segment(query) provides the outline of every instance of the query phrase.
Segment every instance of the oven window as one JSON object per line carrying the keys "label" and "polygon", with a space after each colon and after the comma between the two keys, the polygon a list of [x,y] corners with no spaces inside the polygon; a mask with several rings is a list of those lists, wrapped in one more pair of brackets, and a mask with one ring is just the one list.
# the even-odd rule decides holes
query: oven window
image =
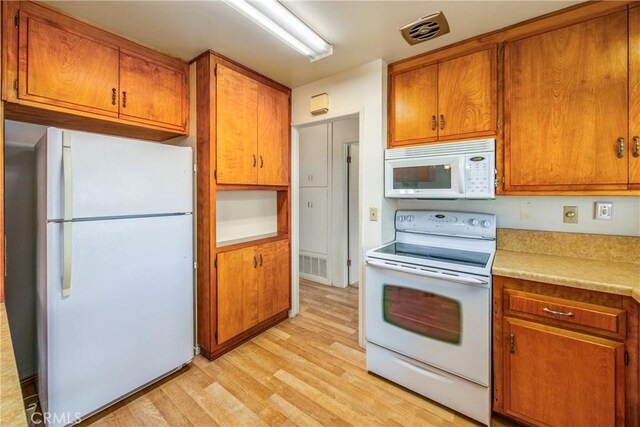
{"label": "oven window", "polygon": [[451,164],[445,164],[443,165],[409,167],[397,167],[393,169],[393,188],[396,189],[451,189]]}
{"label": "oven window", "polygon": [[443,296],[421,291],[390,285],[383,285],[383,310],[385,322],[423,336],[450,343],[459,344],[461,339],[461,333],[462,323],[460,302]]}

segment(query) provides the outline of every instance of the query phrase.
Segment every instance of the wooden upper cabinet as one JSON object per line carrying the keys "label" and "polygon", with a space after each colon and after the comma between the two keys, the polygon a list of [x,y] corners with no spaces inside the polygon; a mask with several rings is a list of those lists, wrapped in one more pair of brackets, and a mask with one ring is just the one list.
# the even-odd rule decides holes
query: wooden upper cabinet
{"label": "wooden upper cabinet", "polygon": [[121,49],[119,58],[120,94],[120,116],[131,120],[148,122],[159,126],[185,128],[188,106],[184,101],[187,97],[187,84],[186,69],[181,71],[125,51]]}
{"label": "wooden upper cabinet", "polygon": [[290,254],[288,241],[281,241],[258,246],[257,251],[259,259],[258,278],[258,322],[264,321],[290,308]]}
{"label": "wooden upper cabinet", "polygon": [[492,48],[438,63],[438,134],[440,140],[490,135],[495,134],[497,118],[497,76],[496,72],[497,52],[496,48]]}
{"label": "wooden upper cabinet", "polygon": [[394,147],[494,135],[496,131],[497,113],[497,50],[495,45],[490,48],[427,65],[397,71],[391,70],[390,79],[389,115],[390,138],[389,146]]}
{"label": "wooden upper cabinet", "polygon": [[257,100],[258,164],[258,185],[288,185],[289,179],[289,135],[290,131],[289,108],[289,95],[264,84],[258,84]]}
{"label": "wooden upper cabinet", "polygon": [[505,317],[503,322],[504,410],[506,414],[535,425],[624,426],[625,384],[624,343],[521,320]]}
{"label": "wooden upper cabinet", "polygon": [[637,5],[629,10],[629,64],[630,68],[629,73],[629,104],[630,136],[629,177],[630,188],[640,190],[640,6]]}
{"label": "wooden upper cabinet", "polygon": [[161,141],[188,133],[189,98],[188,83],[188,65],[183,61],[158,52],[59,12],[42,4],[30,1],[2,2],[2,94],[7,118],[93,132]]}
{"label": "wooden upper cabinet", "polygon": [[218,345],[233,338],[257,324],[258,278],[258,261],[256,247],[249,247],[218,254],[218,263],[217,307],[218,331]]}
{"label": "wooden upper cabinet", "polygon": [[505,190],[626,190],[628,181],[628,116],[628,52],[627,11],[622,11],[507,43],[505,49]]}
{"label": "wooden upper cabinet", "polygon": [[18,61],[18,98],[93,113],[118,117],[118,71],[119,51],[117,46],[91,37],[33,14],[26,7],[20,14]]}
{"label": "wooden upper cabinet", "polygon": [[438,134],[437,128],[438,102],[438,66],[434,64],[391,75],[390,83],[391,91],[389,103],[389,111],[390,117],[389,121],[391,141],[390,146],[398,146],[416,144],[436,141]]}
{"label": "wooden upper cabinet", "polygon": [[258,83],[249,77],[222,65],[218,63],[217,67],[216,94],[217,100],[216,113],[217,117],[216,121],[217,173],[217,182],[221,184],[256,184],[258,176],[257,129],[257,115]]}

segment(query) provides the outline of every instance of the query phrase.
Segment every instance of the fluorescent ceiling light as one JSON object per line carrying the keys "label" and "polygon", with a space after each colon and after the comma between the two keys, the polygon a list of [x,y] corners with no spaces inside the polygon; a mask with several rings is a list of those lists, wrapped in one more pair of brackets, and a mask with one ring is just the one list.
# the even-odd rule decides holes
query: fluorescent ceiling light
{"label": "fluorescent ceiling light", "polygon": [[223,0],[229,5],[259,25],[268,32],[277,37],[287,44],[296,51],[310,58],[311,62],[331,55],[333,51],[333,47],[324,40],[276,0],[262,0],[251,2],[244,0]]}

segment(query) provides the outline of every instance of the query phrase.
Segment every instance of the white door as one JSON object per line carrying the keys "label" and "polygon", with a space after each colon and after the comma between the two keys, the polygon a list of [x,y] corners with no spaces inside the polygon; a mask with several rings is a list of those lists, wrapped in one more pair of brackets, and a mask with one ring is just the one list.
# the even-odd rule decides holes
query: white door
{"label": "white door", "polygon": [[102,135],[48,128],[46,141],[47,169],[47,219],[58,220],[63,218],[64,187],[63,174],[67,165],[63,165],[63,143],[69,146],[71,173],[72,217],[76,219],[192,212],[192,156],[190,147],[179,147]]}
{"label": "white door", "polygon": [[349,252],[348,256],[351,261],[351,265],[348,275],[348,283],[352,285],[359,283],[360,262],[359,222],[359,146],[357,143],[349,144],[349,151],[350,161],[348,164],[348,212],[349,234],[347,238],[349,239]]}
{"label": "white door", "polygon": [[46,358],[46,372],[40,372],[41,385],[48,384],[43,401],[44,409],[55,414],[75,414],[86,415],[191,360],[193,353],[193,288],[192,215],[74,222],[72,226],[71,296],[62,298],[62,223],[47,224],[47,280],[39,280],[40,294],[47,298],[47,303],[40,302],[44,314],[47,347],[40,356]]}
{"label": "white door", "polygon": [[367,341],[465,378],[484,386],[489,386],[491,298],[490,284],[482,285],[472,285],[396,271],[386,267],[372,266],[368,263],[366,273],[367,280],[366,305],[366,335]]}
{"label": "white door", "polygon": [[300,187],[322,187],[328,185],[328,156],[329,124],[320,124],[299,129],[299,155]]}
{"label": "white door", "polygon": [[309,243],[308,244],[309,251],[321,254],[328,254],[329,231],[328,224],[328,192],[326,187],[322,188],[309,188],[308,191],[310,203]]}
{"label": "white door", "polygon": [[299,250],[305,252],[309,252],[309,247],[310,219],[311,215],[310,210],[310,205],[309,188],[300,188],[299,199]]}

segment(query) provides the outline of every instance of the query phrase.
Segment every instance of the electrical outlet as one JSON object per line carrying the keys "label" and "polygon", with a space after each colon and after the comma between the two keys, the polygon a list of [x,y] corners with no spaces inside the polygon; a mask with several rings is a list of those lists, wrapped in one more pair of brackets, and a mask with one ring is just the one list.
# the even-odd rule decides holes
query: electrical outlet
{"label": "electrical outlet", "polygon": [[564,206],[563,209],[563,222],[566,223],[571,223],[575,224],[578,223],[578,207],[576,206]]}
{"label": "electrical outlet", "polygon": [[595,202],[595,220],[612,220],[612,203],[608,202]]}
{"label": "electrical outlet", "polygon": [[374,207],[370,208],[370,221],[378,221],[378,208],[372,208]]}

